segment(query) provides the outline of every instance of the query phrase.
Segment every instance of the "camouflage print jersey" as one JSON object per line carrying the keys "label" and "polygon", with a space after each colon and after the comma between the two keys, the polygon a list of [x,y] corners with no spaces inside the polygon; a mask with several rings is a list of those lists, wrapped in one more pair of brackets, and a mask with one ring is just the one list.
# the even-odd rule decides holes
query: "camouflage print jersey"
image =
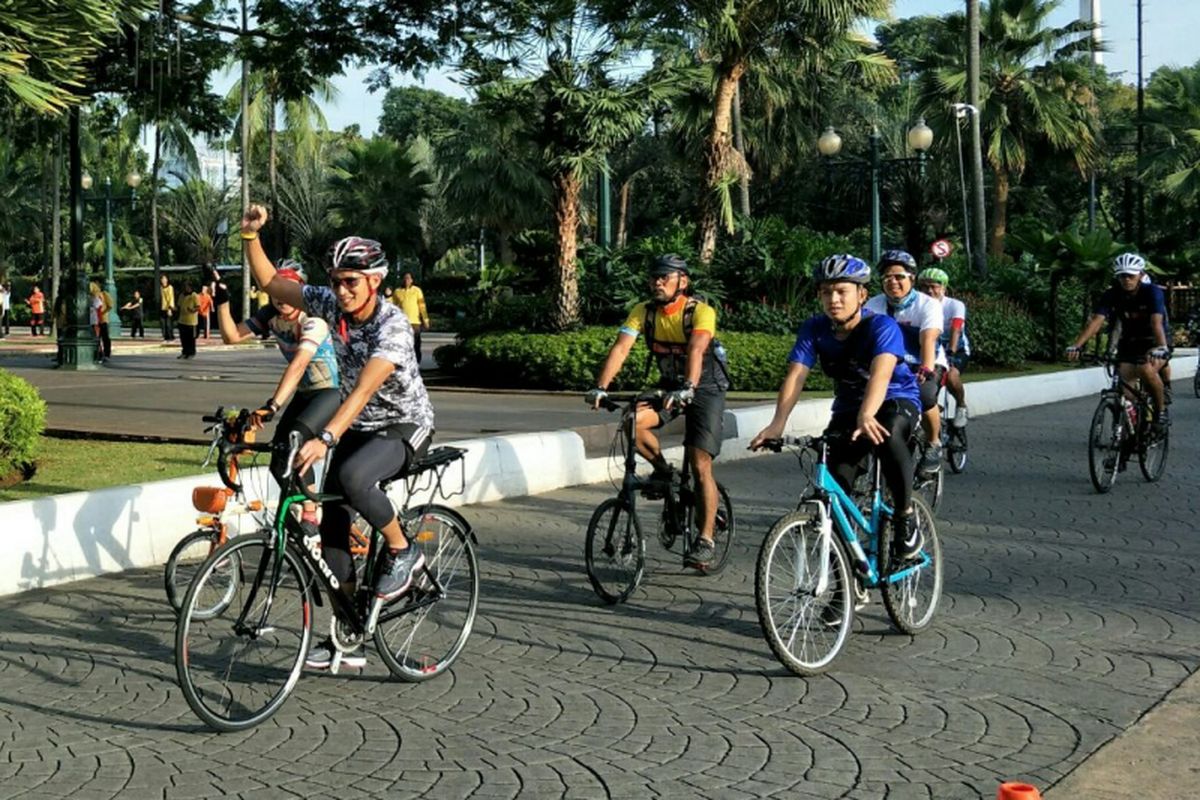
{"label": "camouflage print jersey", "polygon": [[357,384],[360,373],[370,359],[379,358],[394,364],[395,368],[351,425],[352,430],[377,431],[405,423],[419,426],[431,433],[434,427],[433,410],[420,374],[415,355],[412,326],[403,312],[391,303],[379,301],[372,317],[360,325],[353,325],[341,314],[333,291],[326,287],[307,285],[302,288],[306,313],[326,320],[329,325],[339,370],[341,396],[344,401]]}

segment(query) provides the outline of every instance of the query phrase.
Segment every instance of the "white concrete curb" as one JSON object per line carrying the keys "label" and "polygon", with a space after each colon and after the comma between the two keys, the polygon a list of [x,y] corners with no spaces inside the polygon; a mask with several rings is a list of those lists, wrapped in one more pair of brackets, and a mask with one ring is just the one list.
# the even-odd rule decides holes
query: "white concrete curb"
{"label": "white concrete curb", "polygon": [[[0,504],[0,528],[9,556],[0,563],[0,596],[126,569],[163,564],[179,538],[196,527],[196,513],[190,505],[191,489],[197,486],[218,485],[213,474]],[[461,505],[543,493],[570,486],[607,480],[620,472],[606,457],[586,458],[583,439],[571,430],[489,437],[449,443],[469,450],[463,465],[449,468],[445,489],[460,493],[443,502]],[[1101,368],[1091,368],[968,384],[968,394],[972,417],[1098,393],[1107,381]],[[735,434],[723,444],[721,461],[748,457],[748,441],[772,418],[772,404],[733,409],[726,414],[727,431]],[[830,399],[801,402],[791,417],[789,431],[795,434],[814,434],[822,430],[829,417]],[[1191,378],[1196,370],[1195,351],[1178,351],[1173,366],[1175,380]],[[250,487],[274,486],[262,467],[242,474]],[[251,528],[253,521],[245,516],[242,527]],[[428,490],[418,493],[417,500],[423,500]]]}

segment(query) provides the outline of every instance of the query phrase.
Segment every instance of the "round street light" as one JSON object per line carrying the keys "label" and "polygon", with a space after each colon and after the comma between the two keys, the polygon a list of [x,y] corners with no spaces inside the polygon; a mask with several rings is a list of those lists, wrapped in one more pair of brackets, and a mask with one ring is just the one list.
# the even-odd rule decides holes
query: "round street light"
{"label": "round street light", "polygon": [[82,175],[80,179],[80,185],[83,190],[90,190],[93,185],[93,180],[90,174],[85,172]]}
{"label": "round street light", "polygon": [[924,118],[919,118],[914,126],[908,130],[907,141],[910,148],[919,153],[925,152],[932,146],[933,140],[933,130],[926,125]]}
{"label": "round street light", "polygon": [[842,139],[831,125],[819,137],[817,143],[817,148],[821,155],[828,157],[836,156],[840,151],[842,144]]}
{"label": "round street light", "polygon": [[126,178],[126,184],[132,189],[137,189],[142,180],[142,176],[136,171],[131,171]]}

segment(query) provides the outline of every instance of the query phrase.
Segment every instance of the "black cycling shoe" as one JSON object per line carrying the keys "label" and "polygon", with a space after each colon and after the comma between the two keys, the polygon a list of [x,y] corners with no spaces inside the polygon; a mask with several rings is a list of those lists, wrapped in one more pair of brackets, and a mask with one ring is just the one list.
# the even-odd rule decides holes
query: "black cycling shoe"
{"label": "black cycling shoe", "polygon": [[671,489],[675,476],[675,469],[669,465],[665,469],[655,468],[652,474],[642,488],[642,495],[647,499],[655,500],[664,498]]}
{"label": "black cycling shoe", "polygon": [[893,550],[896,560],[901,563],[917,559],[920,555],[924,544],[923,536],[913,513],[902,517],[897,517],[894,522],[894,535]]}

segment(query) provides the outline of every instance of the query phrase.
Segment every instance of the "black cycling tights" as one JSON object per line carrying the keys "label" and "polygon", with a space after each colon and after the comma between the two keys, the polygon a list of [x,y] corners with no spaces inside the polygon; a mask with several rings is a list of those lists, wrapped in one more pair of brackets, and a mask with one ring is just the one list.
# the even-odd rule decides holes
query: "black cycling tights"
{"label": "black cycling tights", "polygon": [[842,488],[849,493],[857,476],[862,472],[864,459],[873,447],[880,464],[884,481],[892,496],[898,515],[910,506],[913,488],[913,465],[909,442],[920,415],[915,405],[908,400],[886,400],[874,418],[891,434],[880,444],[874,447],[865,436],[851,442],[848,435],[856,428],[856,415],[840,415],[833,418],[826,433],[843,433],[845,436],[835,436],[829,447],[827,467]]}
{"label": "black cycling tights", "polygon": [[350,581],[355,575],[349,547],[349,533],[354,511],[360,513],[373,528],[380,530],[395,519],[395,510],[387,496],[379,487],[379,482],[400,472],[405,466],[410,456],[409,446],[401,436],[380,432],[365,432],[350,430],[345,433],[335,449],[325,486],[325,493],[342,495],[346,500],[340,504],[325,504],[320,527],[324,558],[339,581]]}

